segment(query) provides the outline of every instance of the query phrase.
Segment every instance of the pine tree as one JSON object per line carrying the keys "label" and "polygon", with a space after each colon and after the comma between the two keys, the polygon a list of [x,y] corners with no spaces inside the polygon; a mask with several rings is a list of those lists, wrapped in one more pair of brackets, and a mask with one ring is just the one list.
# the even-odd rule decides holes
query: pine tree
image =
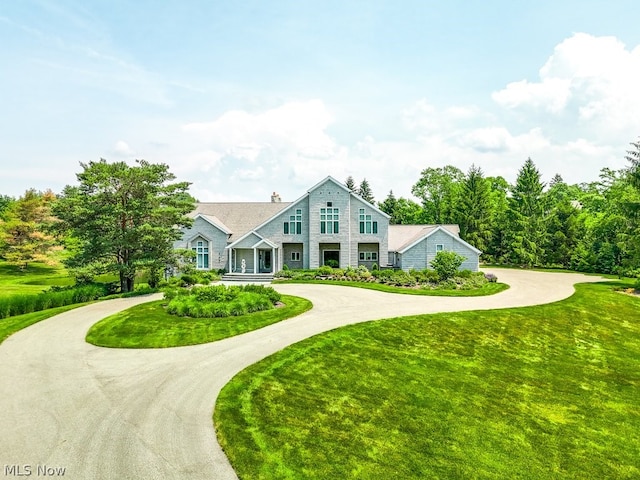
{"label": "pine tree", "polygon": [[394,195],[392,190],[390,190],[388,196],[383,202],[379,202],[378,206],[380,209],[382,211],[390,216],[390,224],[397,224],[396,218],[397,200]]}
{"label": "pine tree", "polygon": [[366,201],[372,204],[374,204],[375,201],[370,187],[368,182],[365,177],[365,179],[363,179],[359,187],[358,191],[358,195]]}
{"label": "pine tree", "polygon": [[48,254],[54,246],[54,237],[47,231],[54,222],[54,218],[50,212],[56,196],[49,190],[43,193],[32,189],[26,191],[24,195],[10,204],[5,213],[6,221],[1,222],[0,237],[0,244],[2,244],[4,258],[10,263],[19,266],[23,269],[27,268],[29,263],[36,261],[45,262],[49,261]]}
{"label": "pine tree", "polygon": [[352,176],[350,175],[346,178],[345,185],[351,192],[356,193],[357,193],[356,190],[355,182]]}
{"label": "pine tree", "polygon": [[483,175],[481,168],[472,165],[462,185],[461,193],[457,207],[457,213],[458,223],[460,227],[460,236],[465,240],[480,250],[485,251],[488,247],[491,236],[491,210],[489,185]]}
{"label": "pine tree", "polygon": [[516,183],[513,187],[508,209],[511,260],[515,263],[528,266],[540,265],[543,259],[546,233],[544,201],[543,194],[544,185],[541,181],[541,176],[532,160],[529,157],[519,172]]}

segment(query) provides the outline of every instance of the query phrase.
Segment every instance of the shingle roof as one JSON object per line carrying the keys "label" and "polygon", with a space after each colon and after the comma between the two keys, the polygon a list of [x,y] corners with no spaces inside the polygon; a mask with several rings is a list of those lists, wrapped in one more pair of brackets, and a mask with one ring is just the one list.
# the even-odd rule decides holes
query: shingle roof
{"label": "shingle roof", "polygon": [[228,203],[198,203],[195,210],[190,215],[194,217],[199,214],[206,216],[217,224],[221,224],[232,233],[230,240],[234,241],[286,208],[292,203],[288,202],[230,202]]}
{"label": "shingle roof", "polygon": [[459,236],[459,225],[389,225],[388,250],[394,252],[400,252],[413,243],[429,234],[439,226],[444,228],[456,236]]}

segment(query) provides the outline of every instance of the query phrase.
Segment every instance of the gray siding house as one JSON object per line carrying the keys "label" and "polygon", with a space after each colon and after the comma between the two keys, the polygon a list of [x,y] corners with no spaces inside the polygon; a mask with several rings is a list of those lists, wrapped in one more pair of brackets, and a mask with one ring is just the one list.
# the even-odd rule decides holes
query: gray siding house
{"label": "gray siding house", "polygon": [[196,268],[206,270],[224,269],[228,272],[242,274],[275,273],[284,267],[312,269],[323,265],[332,264],[340,267],[365,265],[369,270],[375,264],[382,268],[393,267],[405,270],[426,268],[439,250],[454,250],[467,258],[462,268],[478,271],[480,251],[460,239],[458,225],[390,225],[388,215],[349,190],[346,186],[329,176],[308,190],[304,195],[294,202],[282,202],[277,194],[273,194],[270,202],[224,203],[199,203],[191,215],[194,220],[192,227],[183,230],[183,239],[174,243],[174,248],[192,249],[196,254]]}

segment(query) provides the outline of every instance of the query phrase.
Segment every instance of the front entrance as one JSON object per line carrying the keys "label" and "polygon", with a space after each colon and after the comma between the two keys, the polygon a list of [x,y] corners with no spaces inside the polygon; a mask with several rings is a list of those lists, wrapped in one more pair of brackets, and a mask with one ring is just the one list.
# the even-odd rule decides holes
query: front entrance
{"label": "front entrance", "polygon": [[259,262],[259,273],[272,273],[272,250],[258,250]]}

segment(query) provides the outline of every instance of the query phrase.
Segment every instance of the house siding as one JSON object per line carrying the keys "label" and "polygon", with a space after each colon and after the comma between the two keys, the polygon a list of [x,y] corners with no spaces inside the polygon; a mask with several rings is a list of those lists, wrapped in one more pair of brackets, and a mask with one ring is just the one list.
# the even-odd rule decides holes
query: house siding
{"label": "house siding", "polygon": [[[323,264],[323,250],[337,250],[340,267],[364,265],[371,269],[375,262],[380,267],[393,266],[404,270],[428,268],[436,253],[436,244],[442,244],[445,250],[455,251],[466,258],[462,269],[478,270],[478,254],[456,236],[452,237],[445,232],[436,229],[429,237],[423,238],[405,252],[389,252],[389,218],[375,207],[347,190],[343,185],[329,177],[309,190],[307,194],[278,213],[261,225],[256,225],[250,234],[233,244],[232,248],[236,259],[234,265],[239,268],[241,259],[245,259],[247,271],[252,271],[255,258],[260,256],[259,251],[254,255],[252,247],[260,242],[261,238],[271,242],[261,246],[259,250],[270,250],[273,243],[272,258],[273,271],[280,271],[286,263],[291,268],[317,268]],[[229,235],[203,218],[198,217],[191,228],[183,230],[183,240],[174,243],[174,248],[190,248],[198,235],[209,242],[209,262],[212,269],[226,268],[229,272],[231,266],[227,264],[229,259]],[[321,233],[321,208],[339,208],[339,233]],[[360,233],[360,208],[377,226],[377,233]],[[297,208],[301,210],[301,231],[299,235],[293,227],[285,234],[284,224],[289,222],[290,215],[295,215]],[[377,252],[377,261],[361,261],[358,254],[362,252]],[[300,261],[291,261],[292,251],[301,251]]]}
{"label": "house siding", "polygon": [[181,240],[174,242],[173,249],[191,249],[198,237],[209,241],[209,257],[210,269],[216,270],[220,269],[227,268],[228,256],[225,248],[227,244],[228,235],[201,217],[197,217],[190,228],[182,229],[183,236]]}
{"label": "house siding", "polygon": [[[288,244],[303,244],[301,263],[299,266],[293,267],[289,265],[292,268],[309,268],[309,228],[310,224],[309,213],[309,199],[305,197],[288,208],[281,212],[267,223],[256,230],[260,235],[276,244],[280,252],[284,252],[283,245]],[[302,226],[301,234],[290,233],[285,235],[284,231],[284,223],[289,221],[289,215],[295,215],[296,208],[302,210]],[[276,271],[280,270],[290,257],[285,252],[284,255],[277,255],[275,266]]]}
{"label": "house siding", "polygon": [[461,265],[460,270],[465,270],[478,271],[479,267],[479,255],[457,239],[441,231],[436,231],[428,237],[426,237],[402,254],[400,263],[398,267],[406,271],[412,269],[421,270],[427,268],[431,268],[430,264],[437,254],[437,245],[442,244],[445,251],[453,251],[461,255],[466,259]]}

